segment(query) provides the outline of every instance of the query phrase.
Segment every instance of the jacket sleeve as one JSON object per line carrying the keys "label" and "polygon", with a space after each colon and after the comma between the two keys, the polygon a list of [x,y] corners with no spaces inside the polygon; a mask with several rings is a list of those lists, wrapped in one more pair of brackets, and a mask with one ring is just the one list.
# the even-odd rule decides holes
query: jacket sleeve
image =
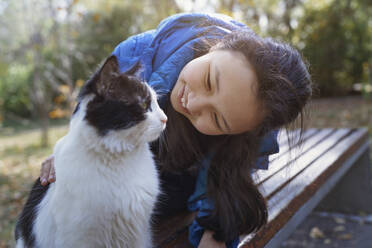
{"label": "jacket sleeve", "polygon": [[[193,247],[198,247],[199,244],[204,233],[204,227],[200,226],[196,219],[206,216],[208,216],[211,210],[212,212],[213,208],[213,203],[207,198],[202,198],[193,203],[193,207],[198,211],[195,219],[189,227],[189,240]],[[233,241],[225,243],[226,247],[227,248],[237,248],[240,241],[238,236]]]}
{"label": "jacket sleeve", "polygon": [[[212,201],[206,197],[206,182],[208,167],[208,163],[210,160],[210,156],[202,162],[202,166],[199,172],[197,180],[194,194],[190,196],[188,203],[188,209],[191,211],[197,211],[197,215],[195,219],[189,227],[189,241],[194,247],[198,247],[199,244],[204,233],[204,229],[197,221],[197,219],[204,217],[209,215],[212,210],[213,210],[214,206]],[[239,237],[237,237],[232,241],[226,243],[226,248],[237,248],[239,243]]]}
{"label": "jacket sleeve", "polygon": [[[194,193],[189,197],[188,204],[188,209],[193,212],[197,211],[197,215],[195,219],[189,227],[189,240],[193,247],[197,247],[200,242],[204,232],[204,228],[197,223],[197,219],[201,217],[208,216],[211,211],[213,210],[214,206],[212,201],[206,197],[207,177],[208,168],[211,155],[203,160],[199,171]],[[274,154],[279,152],[279,146],[277,140],[278,130],[273,130],[266,135],[262,140],[260,145],[259,152],[261,156],[257,160],[255,169],[268,169],[269,158],[268,160],[269,155]],[[239,243],[239,237],[236,237],[233,241],[226,243],[226,248],[237,248]]]}

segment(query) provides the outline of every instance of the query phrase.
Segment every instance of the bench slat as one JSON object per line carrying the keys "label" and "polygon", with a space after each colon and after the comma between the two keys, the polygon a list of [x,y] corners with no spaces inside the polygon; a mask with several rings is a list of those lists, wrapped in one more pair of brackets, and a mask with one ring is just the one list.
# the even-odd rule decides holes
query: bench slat
{"label": "bench slat", "polygon": [[274,160],[270,161],[269,168],[271,169],[267,170],[261,170],[257,171],[255,176],[254,177],[256,184],[261,184],[277,173],[284,168],[287,164],[289,162],[294,159],[295,154],[297,158],[298,157],[305,153],[309,150],[314,146],[320,142],[334,131],[333,129],[323,129],[312,136],[305,140],[301,149],[297,149],[292,153],[287,152],[278,158]]}
{"label": "bench slat", "polygon": [[[295,192],[299,192],[301,188],[298,186],[305,186],[310,184],[312,182],[306,180],[309,174],[313,172],[315,167],[319,170],[315,173],[311,174],[310,177],[316,179],[321,174],[320,172],[324,171],[334,163],[342,154],[347,148],[347,142],[354,141],[360,138],[357,133],[352,133],[344,139],[342,139],[346,134],[351,133],[346,129],[338,129],[336,134],[337,135],[334,140],[327,140],[318,146],[317,149],[313,149],[313,152],[306,154],[303,161],[298,161],[288,172],[292,180],[272,197],[268,202],[268,207],[271,214],[268,221],[272,220],[281,209],[279,206],[288,203],[284,200],[289,197],[295,196]],[[295,184],[296,190],[292,191]],[[320,152],[322,156],[317,156]],[[301,162],[306,163],[303,166]],[[292,178],[295,174],[296,177]],[[314,157],[310,156],[314,154]]]}
{"label": "bench slat", "polygon": [[360,129],[350,133],[338,142],[322,156],[315,161],[308,167],[303,172],[300,177],[295,178],[268,201],[269,217],[269,222],[264,229],[259,232],[255,235],[249,235],[245,237],[240,247],[245,248],[252,247],[263,247],[288,221],[298,210],[304,203],[308,201],[327,180],[330,177],[341,167],[348,158],[352,157],[355,152],[368,140],[368,132],[364,129]]}
{"label": "bench slat", "polygon": [[[281,136],[278,136],[278,142],[280,149],[279,153],[274,154],[269,156],[270,161],[275,159],[279,157],[283,154],[287,152],[289,149],[288,140],[286,135],[285,137],[285,132],[283,131]],[[309,138],[316,134],[320,130],[313,128],[309,129],[308,129],[303,133],[303,137],[302,138],[304,141]],[[295,130],[295,131],[289,133],[290,136],[293,136],[293,141],[294,143],[298,142],[299,134],[299,130]]]}
{"label": "bench slat", "polygon": [[349,133],[349,129],[339,129],[333,133],[325,139],[324,139],[317,145],[315,149],[311,149],[298,158],[294,163],[284,168],[274,175],[268,180],[259,186],[261,192],[265,198],[270,198],[274,193],[278,191],[300,174],[303,170],[309,166],[315,161],[323,154],[329,149],[337,143],[342,138]]}

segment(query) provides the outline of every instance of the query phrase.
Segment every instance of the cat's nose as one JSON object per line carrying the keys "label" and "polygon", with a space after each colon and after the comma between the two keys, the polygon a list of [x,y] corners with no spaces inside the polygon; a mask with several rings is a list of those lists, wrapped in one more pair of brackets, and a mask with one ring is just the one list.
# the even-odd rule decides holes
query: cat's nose
{"label": "cat's nose", "polygon": [[167,121],[167,117],[165,116],[161,118],[161,122],[165,124]]}

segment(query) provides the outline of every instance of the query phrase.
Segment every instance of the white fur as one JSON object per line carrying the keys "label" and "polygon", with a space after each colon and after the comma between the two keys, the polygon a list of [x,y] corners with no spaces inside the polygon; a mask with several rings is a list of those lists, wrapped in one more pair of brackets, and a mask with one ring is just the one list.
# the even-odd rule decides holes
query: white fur
{"label": "white fur", "polygon": [[17,240],[16,247],[16,248],[20,248],[27,247],[25,245],[22,237],[21,237]]}
{"label": "white fur", "polygon": [[147,142],[155,140],[166,125],[160,121],[166,118],[156,101],[156,94],[152,91],[153,96],[152,107],[152,112],[148,112],[146,120],[128,130],[111,131],[103,137],[99,137],[95,129],[84,120],[85,109],[92,96],[86,98],[81,101],[79,111],[75,114],[70,123],[70,129],[67,135],[58,141],[54,149],[56,176],[56,182],[51,184],[47,193],[39,205],[33,231],[36,238],[36,246],[41,248],[48,247],[78,248],[107,247],[144,248],[152,247],[150,229],[150,218],[159,190],[159,186],[156,168]]}

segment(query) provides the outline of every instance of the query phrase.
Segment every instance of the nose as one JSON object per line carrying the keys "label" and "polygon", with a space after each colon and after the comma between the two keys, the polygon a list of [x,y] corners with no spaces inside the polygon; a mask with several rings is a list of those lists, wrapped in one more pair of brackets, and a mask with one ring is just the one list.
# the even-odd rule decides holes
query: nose
{"label": "nose", "polygon": [[160,117],[160,120],[164,125],[167,121],[167,117],[163,112]]}
{"label": "nose", "polygon": [[163,119],[162,117],[161,122],[165,124],[167,121],[167,117],[164,118]]}
{"label": "nose", "polygon": [[204,108],[205,110],[210,104],[210,102],[208,97],[203,95],[199,95],[197,96],[190,92],[189,96],[188,97],[188,101],[186,107],[192,116],[193,115],[200,115]]}

